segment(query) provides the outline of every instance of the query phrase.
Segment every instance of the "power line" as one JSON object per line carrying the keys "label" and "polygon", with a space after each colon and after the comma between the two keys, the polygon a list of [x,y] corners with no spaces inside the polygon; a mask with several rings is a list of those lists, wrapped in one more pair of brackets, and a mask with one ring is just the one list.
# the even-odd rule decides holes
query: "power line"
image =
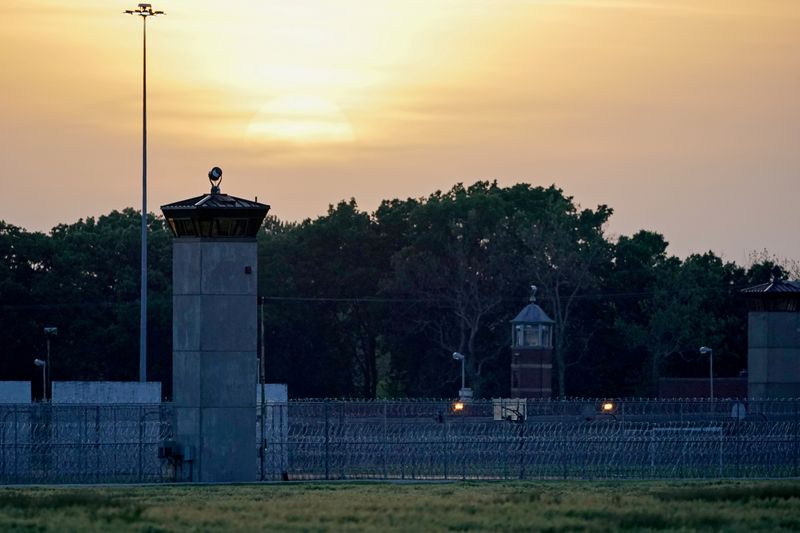
{"label": "power line", "polygon": [[[308,302],[331,303],[417,303],[436,304],[449,303],[453,299],[439,298],[381,297],[372,296],[332,297],[308,296],[286,296],[272,295],[257,297],[262,300],[277,302]],[[16,310],[50,310],[84,308],[109,308],[138,305],[139,299],[119,302],[82,302],[60,303],[24,304],[8,304],[0,306],[3,311]],[[658,290],[649,291],[601,292],[578,294],[573,298],[582,299],[609,299],[638,298],[645,299],[665,292]],[[749,285],[732,285],[725,287],[700,287],[670,290],[668,294],[682,295],[707,292],[724,293],[735,292]],[[502,303],[523,303],[528,301],[528,298],[501,298]],[[543,294],[539,300],[548,301],[553,299]],[[566,298],[570,296],[565,294],[561,296]]]}

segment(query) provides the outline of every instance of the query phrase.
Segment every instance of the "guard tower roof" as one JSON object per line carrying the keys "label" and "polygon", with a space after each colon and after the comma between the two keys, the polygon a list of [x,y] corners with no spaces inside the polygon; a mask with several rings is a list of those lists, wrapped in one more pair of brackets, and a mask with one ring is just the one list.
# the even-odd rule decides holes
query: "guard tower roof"
{"label": "guard tower roof", "polygon": [[776,294],[785,295],[794,293],[800,296],[800,281],[795,281],[773,280],[773,281],[742,289],[741,292],[746,295],[759,295]]}
{"label": "guard tower roof", "polygon": [[539,306],[534,303],[529,303],[510,323],[555,323]]}
{"label": "guard tower roof", "polygon": [[776,278],[773,281],[745,288],[740,291],[748,302],[748,306],[751,311],[784,312],[800,312],[800,281],[786,281]]}
{"label": "guard tower roof", "polygon": [[222,170],[215,166],[209,173],[209,179],[212,184],[211,192],[203,195],[163,205],[161,209],[175,237],[227,238],[232,237],[254,238],[271,206],[253,200],[249,200],[221,193],[219,184],[221,180]]}

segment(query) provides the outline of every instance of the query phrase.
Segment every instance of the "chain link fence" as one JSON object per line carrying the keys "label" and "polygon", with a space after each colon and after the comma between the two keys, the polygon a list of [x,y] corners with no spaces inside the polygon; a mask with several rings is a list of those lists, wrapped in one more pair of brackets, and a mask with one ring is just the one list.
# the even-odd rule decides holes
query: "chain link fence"
{"label": "chain link fence", "polygon": [[615,401],[578,399],[565,401],[546,400],[474,401],[457,410],[451,401],[294,401],[287,404],[288,432],[286,442],[267,442],[267,455],[288,449],[288,479],[623,479],[646,478],[797,477],[800,454],[800,401],[769,401],[625,400]]}
{"label": "chain link fence", "polygon": [[[446,400],[364,401],[356,400],[301,400],[273,403],[256,409],[253,453],[258,455],[258,478],[264,480],[383,479],[600,479],[800,477],[800,401],[594,400],[477,400],[457,409],[454,402]],[[36,404],[0,406],[0,483],[117,483],[174,481],[174,463],[159,457],[159,447],[173,438],[174,411],[171,405],[64,405]]]}
{"label": "chain link fence", "polygon": [[0,483],[121,483],[162,481],[169,475],[165,470],[168,465],[158,458],[158,448],[163,441],[171,437],[171,411],[167,405],[55,405],[43,403],[39,404],[0,406]]}

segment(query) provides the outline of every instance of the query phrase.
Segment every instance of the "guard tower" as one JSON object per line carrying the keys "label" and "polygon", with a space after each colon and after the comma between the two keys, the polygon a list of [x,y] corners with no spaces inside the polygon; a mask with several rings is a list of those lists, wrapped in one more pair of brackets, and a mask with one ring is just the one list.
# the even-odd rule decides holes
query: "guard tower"
{"label": "guard tower", "polygon": [[786,281],[782,279],[782,272],[777,267],[773,271],[772,282],[746,288],[741,291],[749,302],[748,323],[748,397],[753,398],[800,398],[800,281]]}
{"label": "guard tower", "polygon": [[257,473],[255,431],[256,423],[257,345],[257,263],[256,234],[270,206],[220,193],[222,170],[215,166],[208,174],[212,185],[210,193],[165,205],[161,209],[174,235],[173,248],[173,396],[176,413],[175,439],[183,459],[182,479],[202,482],[255,481]]}
{"label": "guard tower", "polygon": [[511,396],[515,398],[550,398],[552,394],[552,327],[554,323],[536,303],[536,286],[531,286],[531,293],[530,302],[512,321]]}

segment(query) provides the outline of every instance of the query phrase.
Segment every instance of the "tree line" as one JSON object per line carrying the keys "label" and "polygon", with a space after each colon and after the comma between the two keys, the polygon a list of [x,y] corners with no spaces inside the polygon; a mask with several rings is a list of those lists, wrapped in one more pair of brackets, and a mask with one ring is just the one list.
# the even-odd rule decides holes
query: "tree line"
{"label": "tree line", "polygon": [[[660,376],[705,377],[707,361],[697,352],[700,345],[714,346],[716,375],[733,377],[746,367],[746,307],[738,292],[742,287],[768,281],[779,261],[764,251],[745,268],[709,252],[681,258],[668,254],[665,236],[648,230],[612,238],[604,230],[614,210],[605,205],[584,209],[558,188],[522,184],[506,187],[483,181],[416,199],[383,201],[373,213],[360,210],[354,199],[332,205],[324,215],[295,224],[268,217],[258,237],[259,276],[268,381],[287,383],[292,397],[453,397],[460,385],[460,367],[450,357],[455,350],[467,355],[467,382],[480,397],[508,396],[510,380],[510,320],[527,304],[530,284],[538,286],[537,303],[554,319],[554,391],[561,396],[652,396]],[[44,355],[43,326],[58,326],[59,334],[51,346],[53,380],[135,380],[138,374],[139,212],[129,209],[54,227],[47,235],[0,222],[0,380],[31,379],[36,393],[41,387],[33,359]],[[148,215],[149,239],[148,379],[161,381],[167,397],[171,388],[171,235],[162,217]]]}

